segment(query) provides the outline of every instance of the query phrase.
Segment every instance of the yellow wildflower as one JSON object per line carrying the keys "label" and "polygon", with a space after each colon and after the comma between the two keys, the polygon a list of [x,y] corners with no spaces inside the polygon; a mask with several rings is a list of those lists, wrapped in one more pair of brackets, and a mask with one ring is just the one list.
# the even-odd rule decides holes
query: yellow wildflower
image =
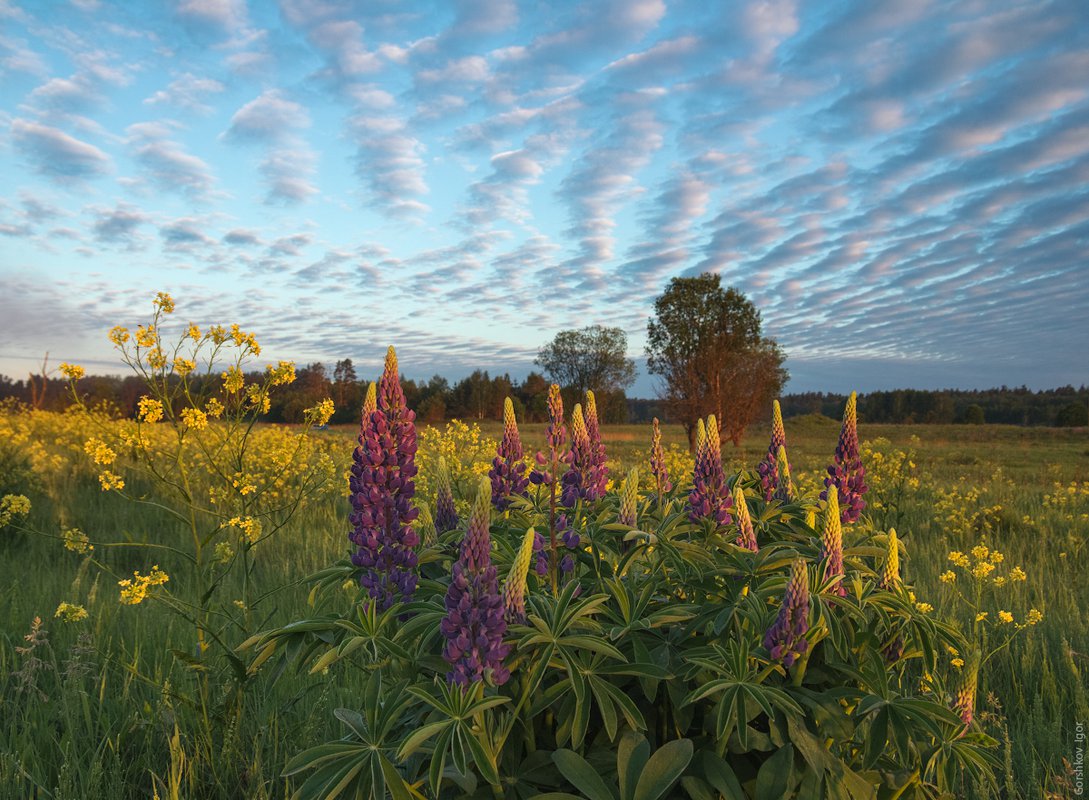
{"label": "yellow wildflower", "polygon": [[189,374],[197,367],[193,360],[180,357],[174,358],[173,367],[176,374],[183,377]]}
{"label": "yellow wildflower", "polygon": [[270,385],[275,386],[289,384],[295,381],[296,377],[294,362],[281,360],[277,366],[273,367],[271,364],[266,367],[266,372],[269,373],[269,379]]}
{"label": "yellow wildflower", "polygon": [[215,418],[219,418],[223,413],[225,409],[222,403],[218,399],[213,397],[206,404],[206,412],[208,416]]}
{"label": "yellow wildflower", "polygon": [[956,573],[951,570],[945,572],[940,575],[939,580],[944,583],[955,583],[956,579]]}
{"label": "yellow wildflower", "polygon": [[127,328],[119,325],[111,329],[108,335],[111,342],[115,345],[119,347],[123,346],[130,338],[130,334]]}
{"label": "yellow wildflower", "polygon": [[984,561],[980,561],[972,568],[972,572],[975,577],[981,579],[986,578],[995,568],[994,564]]}
{"label": "yellow wildflower", "polygon": [[224,563],[228,562],[234,555],[234,550],[228,542],[218,542],[213,553],[217,562]]}
{"label": "yellow wildflower", "polygon": [[1004,624],[1012,624],[1014,620],[1012,613],[1001,609],[998,613],[999,620]]}
{"label": "yellow wildflower", "polygon": [[1009,578],[1012,581],[1018,581],[1022,582],[1027,580],[1027,576],[1021,567],[1015,567],[1010,571]]}
{"label": "yellow wildflower", "polygon": [[1026,620],[1027,625],[1033,626],[1039,623],[1043,618],[1043,614],[1038,610],[1034,608],[1029,610]]}
{"label": "yellow wildflower", "polygon": [[1001,552],[997,551],[993,551],[990,556],[990,560],[995,564],[1003,563],[1004,559],[1004,556]]}
{"label": "yellow wildflower", "polygon": [[0,527],[8,524],[14,517],[28,514],[31,508],[31,504],[28,498],[22,495],[7,494],[0,499]]}
{"label": "yellow wildflower", "polygon": [[74,381],[79,380],[85,376],[85,371],[82,366],[70,364],[66,362],[60,365],[59,368],[62,374],[67,378]]}
{"label": "yellow wildflower", "polygon": [[244,382],[244,376],[239,367],[233,366],[221,374],[224,384],[225,390],[229,393],[234,393],[242,389]]}
{"label": "yellow wildflower", "polygon": [[150,587],[164,584],[169,580],[169,576],[155,565],[147,576],[143,576],[135,570],[133,579],[125,579],[118,582],[121,589],[120,601],[124,604],[133,605],[141,603],[146,597]]}
{"label": "yellow wildflower", "polygon": [[154,305],[160,308],[164,313],[168,314],[173,313],[175,306],[174,301],[168,293],[162,292],[158,292],[154,304]]}
{"label": "yellow wildflower", "polygon": [[64,545],[67,550],[82,554],[90,553],[94,548],[89,539],[82,531],[77,528],[68,528],[66,527],[62,529],[62,538]]}
{"label": "yellow wildflower", "polygon": [[259,413],[269,413],[271,402],[268,393],[257,384],[251,384],[246,390],[247,400],[252,407],[259,410]]}
{"label": "yellow wildflower", "polygon": [[259,540],[262,532],[262,527],[260,521],[249,517],[236,517],[230,519],[228,524],[241,530],[246,540],[252,544]]}
{"label": "yellow wildflower", "polygon": [[316,405],[304,411],[305,418],[313,424],[318,427],[326,425],[334,412],[335,408],[332,399],[326,398]]}
{"label": "yellow wildflower", "polygon": [[87,455],[91,456],[95,464],[100,465],[107,466],[113,463],[116,459],[116,453],[107,444],[96,438],[92,438],[85,441],[84,450]]}
{"label": "yellow wildflower", "polygon": [[993,579],[994,586],[1001,588],[1007,583],[1007,578],[1003,576],[998,576]]}
{"label": "yellow wildflower", "polygon": [[933,611],[933,607],[930,603],[923,602],[916,603],[916,607],[920,612],[924,613],[929,613]]}
{"label": "yellow wildflower", "polygon": [[209,334],[216,345],[220,345],[226,340],[227,336],[226,330],[220,325],[210,327]]}
{"label": "yellow wildflower", "polygon": [[978,612],[975,618],[975,622],[986,621],[989,612],[984,611],[982,612]]}
{"label": "yellow wildflower", "polygon": [[973,548],[971,552],[974,557],[978,560],[986,560],[989,555],[989,549],[985,545],[981,544]]}
{"label": "yellow wildflower", "polygon": [[118,475],[108,470],[103,472],[98,476],[102,491],[123,490],[125,486],[125,481]]}
{"label": "yellow wildflower", "polygon": [[961,669],[964,665],[964,660],[958,657],[951,660],[952,666],[957,669]]}
{"label": "yellow wildflower", "polygon": [[149,350],[146,356],[146,360],[149,366],[154,370],[160,370],[164,368],[166,364],[166,357],[163,351],[160,347],[154,347],[153,349]]}
{"label": "yellow wildflower", "polygon": [[73,622],[80,621],[88,617],[88,613],[83,606],[66,602],[61,602],[56,611],[54,617],[59,618],[66,622]]}
{"label": "yellow wildflower", "polygon": [[956,657],[960,655],[958,649],[950,645],[947,645],[946,648],[950,655]]}
{"label": "yellow wildflower", "polygon": [[138,418],[147,423],[154,423],[162,419],[164,414],[164,409],[161,401],[143,396],[138,403]]}
{"label": "yellow wildflower", "polygon": [[208,419],[206,413],[198,409],[189,407],[182,410],[181,415],[182,420],[185,425],[195,430],[202,430],[208,427]]}
{"label": "yellow wildflower", "polygon": [[244,496],[256,492],[256,487],[252,477],[243,473],[236,473],[232,482],[234,487],[239,490],[239,493]]}
{"label": "yellow wildflower", "polygon": [[966,568],[969,566],[969,560],[966,555],[958,551],[953,551],[948,554],[948,560],[954,564],[954,565]]}
{"label": "yellow wildflower", "polygon": [[157,337],[155,326],[149,325],[147,326],[139,326],[136,331],[135,336],[135,340],[138,347],[152,347],[156,345]]}
{"label": "yellow wildflower", "polygon": [[236,346],[241,347],[246,341],[246,336],[240,329],[239,324],[231,324],[230,335]]}
{"label": "yellow wildflower", "polygon": [[187,336],[195,341],[199,341],[202,337],[200,329],[196,324],[190,323],[187,330]]}

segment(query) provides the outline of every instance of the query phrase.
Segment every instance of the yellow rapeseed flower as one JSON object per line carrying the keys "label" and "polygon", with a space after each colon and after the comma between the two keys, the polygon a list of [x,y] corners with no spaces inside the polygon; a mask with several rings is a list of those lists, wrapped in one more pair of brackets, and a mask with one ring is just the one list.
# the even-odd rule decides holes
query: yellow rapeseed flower
{"label": "yellow rapeseed flower", "polygon": [[0,498],[0,527],[8,524],[14,517],[28,514],[31,508],[31,504],[28,498],[22,495],[7,494]]}
{"label": "yellow rapeseed flower", "polygon": [[990,551],[985,545],[981,544],[972,548],[971,553],[978,560],[985,560],[988,558]]}
{"label": "yellow rapeseed flower", "polygon": [[158,292],[154,304],[154,305],[160,308],[164,313],[168,314],[173,313],[175,306],[174,300],[172,298],[168,293],[162,292]]}
{"label": "yellow rapeseed flower", "polygon": [[951,570],[941,573],[939,580],[944,583],[955,583],[956,579],[956,573]]}
{"label": "yellow rapeseed flower", "polygon": [[975,618],[975,622],[985,621],[988,616],[988,612],[984,611],[982,612],[978,612]]}
{"label": "yellow rapeseed flower", "polygon": [[218,542],[214,551],[215,560],[220,563],[227,563],[234,555],[234,550],[228,542]]}
{"label": "yellow rapeseed flower", "polygon": [[260,521],[249,517],[236,517],[230,519],[228,524],[241,530],[246,540],[252,544],[259,540],[262,532],[262,527]]}
{"label": "yellow rapeseed flower", "polygon": [[315,426],[320,427],[328,423],[335,410],[332,399],[326,398],[313,407],[309,408],[304,411],[305,418],[311,422]]}
{"label": "yellow rapeseed flower", "polygon": [[999,620],[1005,624],[1012,624],[1014,620],[1012,613],[1001,609],[998,613]]}
{"label": "yellow rapeseed flower", "polygon": [[88,618],[88,613],[83,606],[66,602],[61,602],[56,611],[54,617],[59,618],[66,622],[76,622]]}
{"label": "yellow rapeseed flower", "polygon": [[251,407],[259,410],[259,413],[268,413],[270,409],[271,403],[270,397],[267,391],[266,391],[257,384],[251,384],[246,390],[247,400]]}
{"label": "yellow rapeseed flower", "polygon": [[1038,610],[1034,608],[1029,610],[1026,620],[1027,625],[1033,626],[1039,623],[1043,618],[1043,614]]}
{"label": "yellow rapeseed flower", "polygon": [[953,551],[948,554],[948,560],[956,566],[967,568],[970,563],[968,557],[960,551]]}
{"label": "yellow rapeseed flower", "polygon": [[930,603],[923,602],[916,603],[916,607],[920,612],[924,613],[929,613],[933,611],[933,607]]}
{"label": "yellow rapeseed flower", "polygon": [[206,412],[209,417],[218,418],[222,415],[225,409],[222,403],[215,397],[209,399],[206,405]]}
{"label": "yellow rapeseed flower", "polygon": [[85,442],[84,449],[85,453],[91,457],[96,465],[108,466],[116,461],[116,453],[107,444],[96,438],[92,437]]}
{"label": "yellow rapeseed flower", "polygon": [[991,563],[997,564],[1004,562],[1004,556],[1001,552],[997,551],[992,551],[990,557]]}
{"label": "yellow rapeseed flower", "polygon": [[[1009,578],[1012,581],[1016,581],[1023,582],[1027,580],[1027,575],[1020,566],[1014,568],[1010,571]],[[1066,554],[1060,554],[1064,556]]]}
{"label": "yellow rapeseed flower", "polygon": [[154,370],[160,370],[164,368],[166,364],[166,357],[163,351],[160,347],[153,347],[146,355],[146,360],[149,366]]}
{"label": "yellow rapeseed flower", "polygon": [[174,372],[180,376],[184,377],[190,373],[197,367],[193,360],[180,357],[174,358],[173,366]]}
{"label": "yellow rapeseed flower", "polygon": [[102,491],[108,491],[115,490],[119,491],[124,489],[125,483],[121,476],[107,470],[98,475]]}
{"label": "yellow rapeseed flower", "polygon": [[979,561],[972,569],[972,574],[977,578],[982,579],[987,577],[995,568],[994,564],[986,561]]}
{"label": "yellow rapeseed flower", "polygon": [[202,335],[199,326],[191,322],[188,327],[186,335],[190,338],[195,341],[199,341],[202,337]]}
{"label": "yellow rapeseed flower", "polygon": [[289,384],[295,381],[296,377],[294,362],[281,360],[277,366],[273,367],[271,364],[266,367],[266,371],[269,375],[269,381],[272,386]]}
{"label": "yellow rapeseed flower", "polygon": [[155,565],[147,576],[140,575],[139,571],[135,571],[133,579],[125,579],[117,582],[121,588],[120,603],[134,605],[141,603],[146,597],[150,587],[164,584],[169,580],[169,576]]}
{"label": "yellow rapeseed flower", "polygon": [[957,669],[961,669],[964,665],[964,660],[958,657],[951,660],[952,666]]}
{"label": "yellow rapeseed flower", "polygon": [[162,419],[164,414],[164,408],[161,401],[144,396],[138,401],[138,418],[144,422],[149,423],[154,423]]}
{"label": "yellow rapeseed flower", "polygon": [[82,379],[85,375],[85,371],[82,366],[70,364],[66,362],[60,365],[59,368],[62,374],[67,378],[74,381]]}
{"label": "yellow rapeseed flower", "polygon": [[182,420],[185,425],[195,430],[202,430],[207,428],[208,424],[208,418],[204,411],[194,408],[189,407],[182,410],[181,415]]}
{"label": "yellow rapeseed flower", "polygon": [[242,389],[244,382],[244,376],[239,367],[233,366],[221,374],[224,384],[225,390],[229,393],[234,393]]}
{"label": "yellow rapeseed flower", "polygon": [[79,528],[68,528],[62,528],[62,538],[64,545],[67,550],[82,554],[88,553],[94,550],[94,546],[90,542],[88,537]]}
{"label": "yellow rapeseed flower", "polygon": [[135,338],[136,344],[140,347],[154,347],[157,342],[157,336],[155,326],[150,325],[146,326],[139,326],[135,333]]}
{"label": "yellow rapeseed flower", "polygon": [[115,345],[119,347],[123,346],[130,338],[130,332],[126,327],[118,325],[111,329],[108,335],[111,342]]}

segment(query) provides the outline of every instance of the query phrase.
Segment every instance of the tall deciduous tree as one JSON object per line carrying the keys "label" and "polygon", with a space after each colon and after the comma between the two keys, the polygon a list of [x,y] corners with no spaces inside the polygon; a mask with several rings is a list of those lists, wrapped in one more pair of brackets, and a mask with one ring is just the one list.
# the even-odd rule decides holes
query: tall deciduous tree
{"label": "tall deciduous tree", "polygon": [[623,329],[593,325],[577,330],[573,329],[560,331],[550,343],[541,348],[535,361],[552,381],[563,387],[573,389],[580,395],[589,389],[598,392],[622,392],[634,382],[636,375],[635,362],[627,356],[627,339]]}
{"label": "tall deciduous tree", "polygon": [[789,376],[782,366],[785,356],[775,341],[762,336],[759,310],[735,288],[723,289],[718,274],[705,273],[693,278],[673,278],[666,290],[655,302],[655,317],[649,320],[646,350],[649,371],[662,379],[660,393],[673,417],[684,425],[693,447],[697,420],[712,413],[718,418],[721,433],[737,446],[748,426],[767,411]]}

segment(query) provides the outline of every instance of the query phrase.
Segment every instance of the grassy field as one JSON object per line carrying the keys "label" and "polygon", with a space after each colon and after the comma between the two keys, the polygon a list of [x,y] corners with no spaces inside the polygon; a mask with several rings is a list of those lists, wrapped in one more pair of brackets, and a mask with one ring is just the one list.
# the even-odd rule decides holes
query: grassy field
{"label": "grassy field", "polygon": [[[119,604],[117,581],[160,564],[176,597],[196,603],[186,561],[173,551],[101,546],[84,555],[65,548],[60,540],[0,527],[0,798],[51,797],[59,798],[172,796],[283,797],[292,787],[279,773],[293,753],[341,734],[332,709],[352,706],[362,688],[357,674],[333,668],[328,674],[276,676],[273,669],[258,670],[238,697],[193,657],[201,648],[185,618],[152,601],[134,605]],[[871,490],[869,511],[879,527],[895,526],[910,553],[904,569],[918,596],[941,612],[955,613],[950,586],[939,581],[951,551],[967,552],[982,541],[1024,570],[1026,581],[996,589],[987,602],[1022,619],[1031,607],[1045,616],[990,660],[981,676],[980,695],[985,728],[1003,744],[1002,797],[1072,797],[1071,776],[1064,759],[1073,759],[1075,722],[1089,719],[1085,674],[1089,666],[1089,581],[1085,580],[1089,521],[1089,438],[1084,431],[981,426],[869,426],[860,427]],[[150,502],[135,503],[103,490],[81,451],[84,434],[62,415],[37,415],[31,420],[8,415],[9,434],[0,466],[0,494],[24,493],[33,504],[26,526],[59,538],[65,528],[77,528],[95,542],[178,544],[188,535],[178,520],[154,505],[156,485],[130,477],[128,491]],[[219,587],[232,610],[225,627],[234,645],[256,630],[311,614],[305,576],[347,554],[347,503],[338,480],[298,513],[282,532],[260,545],[247,576]],[[794,479],[813,492],[836,444],[839,423],[822,418],[786,420]],[[420,437],[424,491],[436,451],[469,462],[457,474],[482,469],[498,424]],[[649,443],[650,426],[614,426],[603,429],[615,474],[641,462]],[[730,470],[752,469],[765,452],[768,430],[754,427],[739,448],[723,447]],[[353,431],[335,429],[315,433],[342,475],[350,459]],[[679,426],[662,431],[676,469],[687,461]],[[53,615],[63,601],[85,607],[87,619],[67,622]],[[543,426],[523,427],[527,451],[544,444]]]}

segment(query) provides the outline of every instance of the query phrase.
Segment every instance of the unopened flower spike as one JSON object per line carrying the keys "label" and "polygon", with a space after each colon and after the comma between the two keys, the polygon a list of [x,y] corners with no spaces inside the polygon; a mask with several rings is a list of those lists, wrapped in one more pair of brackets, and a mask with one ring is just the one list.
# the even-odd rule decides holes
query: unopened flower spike
{"label": "unopened flower spike", "polygon": [[459,520],[455,505],[452,488],[452,482],[447,463],[444,457],[439,457],[436,479],[436,509],[434,518],[436,533],[441,534],[454,529],[458,526]]}
{"label": "unopened flower spike", "polygon": [[511,497],[527,496],[529,480],[525,474],[526,466],[522,459],[524,453],[518,429],[512,400],[508,396],[504,404],[504,431],[489,473],[492,489],[492,503],[498,511],[506,511],[512,503]]}
{"label": "unopened flower spike", "polygon": [[503,593],[505,616],[508,623],[517,623],[524,622],[526,618],[525,609],[525,596],[527,585],[527,578],[534,556],[535,543],[537,536],[533,528],[528,528],[521,545],[504,584]]}
{"label": "unopened flower spike", "polygon": [[969,655],[968,661],[962,673],[962,680],[955,697],[954,709],[960,717],[962,722],[966,727],[970,726],[974,718],[974,714],[981,654],[978,649],[974,649]]}
{"label": "unopened flower spike", "polygon": [[792,563],[790,576],[779,612],[775,621],[765,634],[763,643],[773,661],[780,661],[787,669],[806,653],[809,644],[805,636],[809,628],[809,590],[807,565],[803,559],[797,559]]}
{"label": "unopened flower spike", "polygon": [[633,528],[637,527],[638,472],[636,468],[632,468],[627,476],[622,482],[620,493],[620,505],[618,517],[618,522]]}
{"label": "unopened flower spike", "polygon": [[377,409],[377,384],[373,381],[369,383],[365,397],[362,410],[362,417],[365,419]]}
{"label": "unopened flower spike", "polygon": [[728,525],[732,522],[729,510],[733,502],[726,480],[721,459],[721,446],[718,436],[718,426],[714,415],[710,415],[707,419],[706,425],[699,424],[697,436],[697,450],[693,474],[693,488],[688,497],[688,516],[691,521],[697,522],[703,519],[709,519],[719,526]]}
{"label": "unopened flower spike", "polygon": [[655,480],[656,492],[660,503],[663,494],[671,491],[672,485],[665,461],[661,438],[660,424],[658,418],[653,418],[652,441],[650,457],[650,468]]}
{"label": "unopened flower spike", "polygon": [[887,553],[881,576],[880,587],[887,590],[894,590],[900,583],[900,569],[898,543],[897,535],[895,529],[889,529],[888,536]]}
{"label": "unopened flower spike", "polygon": [[589,464],[584,477],[585,488],[584,493],[584,498],[592,503],[604,497],[608,478],[608,472],[606,464],[607,458],[600,430],[595,396],[592,390],[587,390],[584,417],[589,442],[590,452]]}
{"label": "unopened flower spike", "polygon": [[591,500],[592,488],[589,484],[594,472],[594,456],[593,447],[586,424],[581,405],[576,403],[572,412],[571,423],[572,441],[570,455],[570,467],[562,479],[562,488],[561,504],[573,508],[580,499]]}
{"label": "unopened flower spike", "polygon": [[832,592],[841,596],[846,596],[847,592],[842,580],[844,573],[842,535],[842,525],[840,519],[840,513],[835,493],[831,493],[828,499],[824,514],[821,541],[821,559],[826,561],[825,580],[840,576],[840,581],[832,588]]}
{"label": "unopened flower spike", "polygon": [[773,498],[785,503],[789,502],[793,499],[794,493],[794,489],[789,464],[787,458],[786,449],[785,445],[779,447],[776,460],[777,472],[777,484],[773,494]]}
{"label": "unopened flower spike", "polygon": [[778,462],[780,449],[785,447],[786,439],[779,400],[774,400],[773,405],[773,415],[771,436],[769,446],[764,458],[756,468],[760,478],[765,501],[770,502],[776,495],[780,482],[781,469]]}
{"label": "unopened flower spike", "polygon": [[739,547],[755,552],[759,549],[753,525],[743,491],[740,486],[735,486],[733,495],[734,501],[733,506],[739,533],[736,542]]}

